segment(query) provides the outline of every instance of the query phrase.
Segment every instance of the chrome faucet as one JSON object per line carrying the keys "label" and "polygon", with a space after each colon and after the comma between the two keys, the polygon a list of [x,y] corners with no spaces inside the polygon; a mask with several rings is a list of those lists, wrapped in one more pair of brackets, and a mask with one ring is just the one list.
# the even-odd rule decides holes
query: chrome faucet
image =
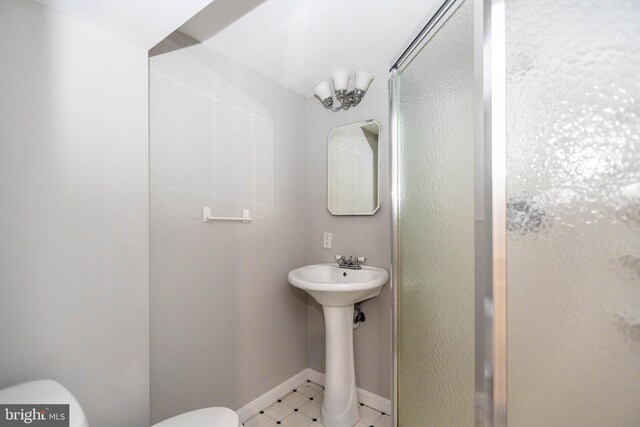
{"label": "chrome faucet", "polygon": [[347,260],[345,256],[337,255],[335,256],[339,268],[354,269],[360,269],[363,267],[359,264],[366,262],[366,257],[349,256]]}

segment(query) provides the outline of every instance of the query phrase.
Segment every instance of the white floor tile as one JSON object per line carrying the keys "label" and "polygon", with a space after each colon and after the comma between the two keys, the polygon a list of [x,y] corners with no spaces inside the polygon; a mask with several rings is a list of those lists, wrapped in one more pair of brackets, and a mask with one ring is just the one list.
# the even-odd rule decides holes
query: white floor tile
{"label": "white floor tile", "polygon": [[244,423],[244,427],[273,427],[277,424],[274,420],[263,414],[259,414]]}
{"label": "white floor tile", "polygon": [[368,426],[374,426],[382,414],[378,411],[367,406],[359,406],[360,418],[360,422],[361,422]]}
{"label": "white floor tile", "polygon": [[308,401],[310,400],[310,398],[300,393],[296,392],[292,392],[282,398],[282,402],[295,409],[299,408]]}
{"label": "white floor tile", "polygon": [[391,417],[388,415],[382,415],[379,420],[378,420],[374,426],[377,427],[391,427]]}
{"label": "white floor tile", "polygon": [[314,383],[308,382],[301,385],[297,388],[297,392],[298,392],[308,397],[314,397],[324,390],[322,389],[324,388]]}
{"label": "white floor tile", "polygon": [[[264,409],[264,413],[256,416],[244,423],[244,427],[324,427],[320,420],[322,403],[324,395],[324,388],[314,383],[307,382],[302,384],[293,391],[280,399],[280,401]],[[375,409],[364,405],[359,405],[360,421],[353,427],[391,427],[391,416]]]}
{"label": "white floor tile", "polygon": [[276,421],[281,421],[288,416],[294,412],[292,408],[284,403],[276,403],[269,407],[264,410],[264,414]]}
{"label": "white floor tile", "polygon": [[299,408],[299,412],[303,413],[303,414],[308,416],[313,419],[314,418],[319,419],[321,412],[321,404],[315,401],[310,400]]}
{"label": "white floor tile", "polygon": [[283,420],[281,424],[287,427],[306,427],[314,421],[307,416],[299,412],[295,412]]}

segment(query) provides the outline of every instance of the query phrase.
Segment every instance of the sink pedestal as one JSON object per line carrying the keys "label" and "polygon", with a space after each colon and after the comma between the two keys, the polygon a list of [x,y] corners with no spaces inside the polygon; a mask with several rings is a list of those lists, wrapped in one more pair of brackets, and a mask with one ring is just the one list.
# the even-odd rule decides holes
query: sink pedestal
{"label": "sink pedestal", "polygon": [[327,427],[351,427],[359,421],[359,413],[356,390],[353,344],[353,324],[354,306],[323,306],[325,322],[326,350],[325,365],[325,388],[321,414],[323,424]]}

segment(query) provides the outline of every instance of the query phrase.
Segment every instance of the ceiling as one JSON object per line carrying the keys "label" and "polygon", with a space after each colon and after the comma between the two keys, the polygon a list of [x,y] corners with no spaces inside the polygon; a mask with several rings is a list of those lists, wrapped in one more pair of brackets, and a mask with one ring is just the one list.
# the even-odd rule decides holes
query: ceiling
{"label": "ceiling", "polygon": [[95,27],[116,37],[148,50],[154,46],[212,1],[213,0],[36,0],[41,4],[88,25]]}
{"label": "ceiling", "polygon": [[353,71],[361,69],[375,74],[388,70],[392,59],[409,40],[428,15],[433,13],[435,5],[442,2],[436,0],[216,0],[178,29],[182,32],[220,52],[254,69],[287,87],[307,96],[312,95],[316,83],[329,78],[333,70],[342,68]]}
{"label": "ceiling", "polygon": [[271,78],[286,87],[308,96],[312,95],[316,83],[329,78],[332,71],[343,68],[352,71],[360,69],[376,74],[388,70],[390,62],[442,0],[149,0],[36,0],[41,4],[145,49],[150,49],[176,29]]}

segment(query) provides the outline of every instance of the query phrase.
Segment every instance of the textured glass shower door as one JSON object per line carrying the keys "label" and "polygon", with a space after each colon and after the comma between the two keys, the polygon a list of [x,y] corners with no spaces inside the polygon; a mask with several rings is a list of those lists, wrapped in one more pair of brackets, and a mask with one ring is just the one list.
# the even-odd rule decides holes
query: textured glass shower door
{"label": "textured glass shower door", "polygon": [[395,82],[397,149],[397,281],[397,413],[399,425],[405,427],[449,427],[474,425],[474,113],[473,1],[457,1],[430,33],[427,41],[411,59],[397,71]]}
{"label": "textured glass shower door", "polygon": [[506,0],[506,85],[508,233],[507,237],[508,425],[516,427],[623,427],[640,426],[640,3],[636,0],[612,0],[608,1]]}

